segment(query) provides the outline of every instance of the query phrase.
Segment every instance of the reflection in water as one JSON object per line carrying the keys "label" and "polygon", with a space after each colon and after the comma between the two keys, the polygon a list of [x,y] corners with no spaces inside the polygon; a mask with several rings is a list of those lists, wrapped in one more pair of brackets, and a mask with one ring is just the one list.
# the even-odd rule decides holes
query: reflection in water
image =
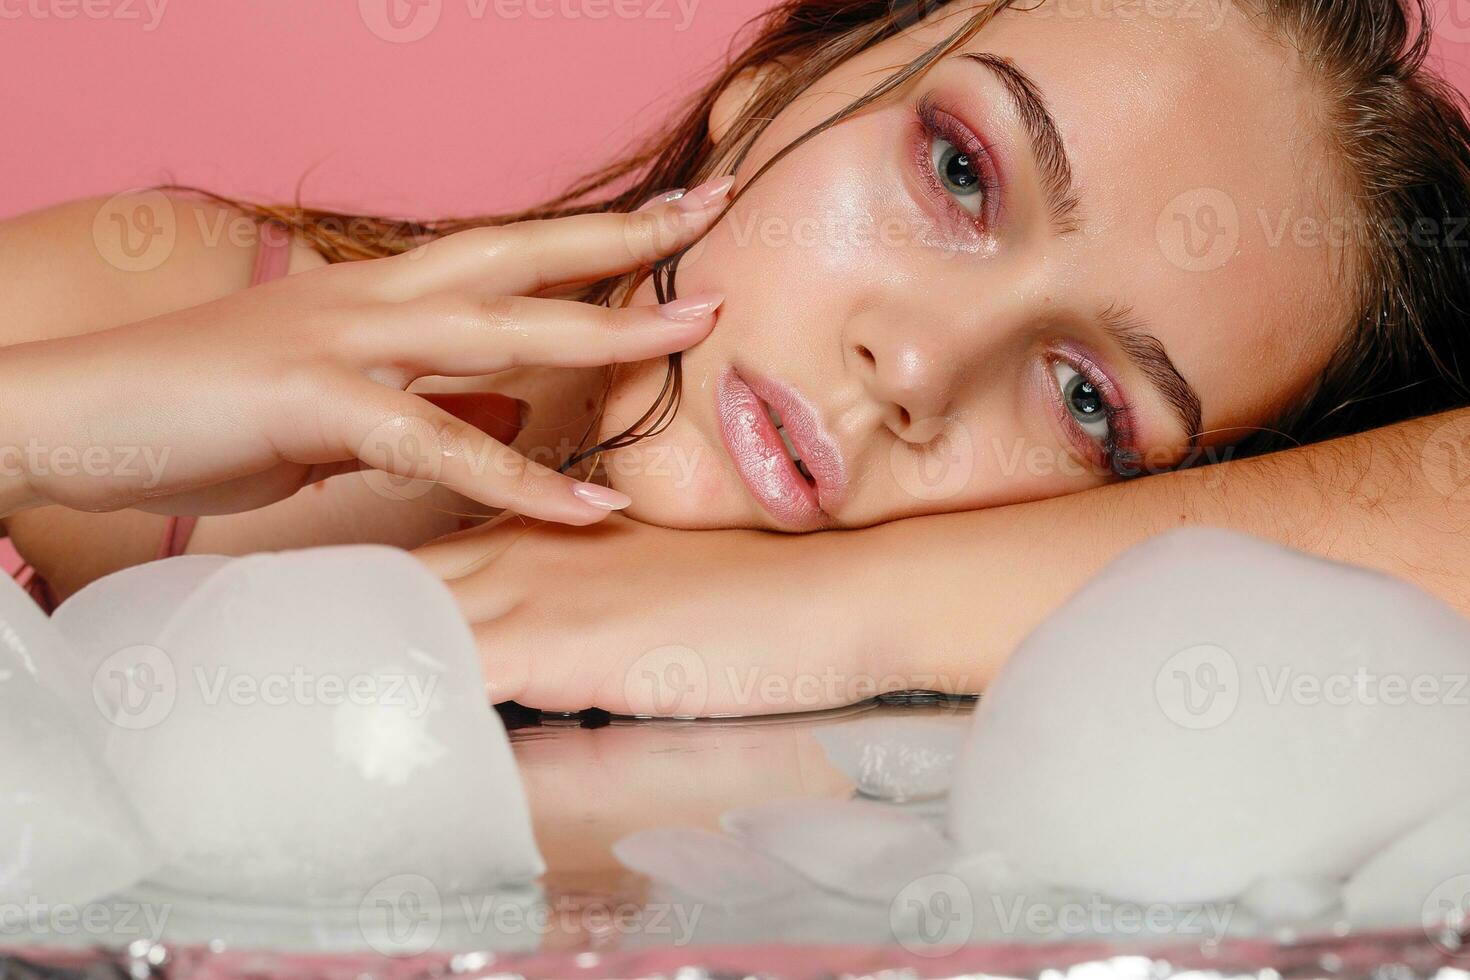
{"label": "reflection in water", "polygon": [[766,802],[791,799],[846,800],[856,796],[855,782],[833,764],[817,735],[858,718],[897,717],[963,720],[973,709],[973,701],[924,697],[874,702],[829,712],[725,720],[669,721],[594,718],[587,728],[576,718],[542,719],[540,724],[512,728],[512,744],[526,787],[538,844],[549,868],[543,882],[550,905],[571,909],[544,938],[544,950],[674,942],[692,917],[687,903],[675,901],[647,879],[624,868],[611,851],[615,842],[637,832],[662,828],[693,828],[719,832],[721,814]]}

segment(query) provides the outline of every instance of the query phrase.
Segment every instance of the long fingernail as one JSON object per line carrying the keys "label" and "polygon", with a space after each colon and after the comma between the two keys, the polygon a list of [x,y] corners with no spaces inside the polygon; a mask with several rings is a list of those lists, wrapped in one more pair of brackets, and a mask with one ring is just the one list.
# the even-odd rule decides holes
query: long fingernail
{"label": "long fingernail", "polygon": [[572,485],[572,494],[591,506],[608,511],[616,511],[624,509],[631,505],[632,501],[627,495],[607,487],[585,482]]}
{"label": "long fingernail", "polygon": [[670,319],[683,322],[698,320],[709,315],[721,306],[725,298],[723,294],[715,293],[713,294],[700,294],[692,297],[670,301],[659,306],[660,313]]}
{"label": "long fingernail", "polygon": [[679,207],[687,211],[697,211],[709,209],[714,205],[723,201],[733,187],[735,180],[733,174],[708,181],[689,191],[679,199]]}
{"label": "long fingernail", "polygon": [[683,187],[672,190],[666,191],[651,198],[636,209],[634,213],[638,213],[683,198],[687,192]]}
{"label": "long fingernail", "polygon": [[522,399],[515,399],[518,415],[518,426],[524,428],[529,422],[531,415],[531,407],[530,403]]}

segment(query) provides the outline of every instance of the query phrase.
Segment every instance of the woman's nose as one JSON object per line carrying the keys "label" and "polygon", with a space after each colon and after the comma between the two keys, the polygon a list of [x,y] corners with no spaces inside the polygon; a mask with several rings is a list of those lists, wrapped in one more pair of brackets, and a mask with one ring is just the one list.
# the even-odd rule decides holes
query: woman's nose
{"label": "woman's nose", "polygon": [[879,406],[884,424],[899,438],[918,444],[928,442],[938,434],[953,397],[953,378],[956,366],[953,353],[948,357],[940,345],[922,343],[911,337],[874,335],[852,337],[849,353],[850,367],[858,373],[868,393]]}

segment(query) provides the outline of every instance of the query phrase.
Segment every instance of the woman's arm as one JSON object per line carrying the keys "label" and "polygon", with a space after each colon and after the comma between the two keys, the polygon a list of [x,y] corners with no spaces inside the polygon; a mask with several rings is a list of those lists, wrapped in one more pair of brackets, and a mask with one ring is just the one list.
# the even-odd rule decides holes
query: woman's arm
{"label": "woman's arm", "polygon": [[903,672],[990,676],[1034,627],[1092,576],[1129,547],[1165,530],[1185,525],[1209,525],[1239,530],[1323,557],[1379,570],[1417,585],[1470,616],[1470,566],[1464,561],[1470,520],[1470,410],[1461,410],[1299,449],[1138,480],[1068,496],[987,511],[907,521],[858,532],[853,541],[869,567],[887,570],[877,596],[882,608],[868,620],[878,647],[897,659]]}
{"label": "woman's arm", "polygon": [[[657,202],[635,214],[592,214],[463,231],[394,257],[317,269],[189,305],[177,303],[177,269],[161,283],[153,274],[172,261],[236,240],[207,221],[189,221],[161,194],[144,206],[67,208],[48,217],[25,217],[0,229],[0,251],[35,271],[53,251],[59,272],[36,285],[0,278],[0,293],[16,300],[0,321],[0,388],[8,394],[0,447],[25,447],[27,462],[0,498],[17,507],[52,501],[80,511],[116,511],[130,506],[168,514],[237,514],[287,500],[286,512],[227,522],[259,545],[322,544],[317,509],[348,534],[408,545],[428,538],[399,533],[409,496],[423,513],[420,487],[463,494],[478,511],[506,507],[552,521],[593,524],[627,503],[620,494],[557,472],[505,445],[477,422],[505,397],[408,390],[421,378],[495,376],[515,366],[576,370],[661,356],[701,340],[713,326],[719,296],[615,309],[543,298],[530,291],[630,272],[694,239],[721,206],[732,182],[716,180],[676,202]],[[158,537],[139,547],[133,523],[116,526],[128,543],[93,561],[99,537],[73,528],[37,527],[24,515],[9,523],[18,545],[63,596],[79,584],[74,569],[95,572],[149,557]],[[130,231],[163,225],[167,244],[145,270],[131,268],[132,252],[105,245],[110,216]],[[332,489],[290,500],[302,487],[365,468],[385,469],[392,478],[358,490],[350,501],[330,500]],[[113,294],[130,293],[130,287],[149,301],[117,304],[118,325],[99,310]],[[454,527],[457,505],[426,513]],[[136,463],[149,452],[159,463],[146,469]],[[89,295],[80,307],[70,301],[72,293]]]}
{"label": "woman's arm", "polygon": [[1462,559],[1470,509],[1470,409],[1301,449],[1118,484],[1063,497],[976,512],[916,518],[856,531],[791,536],[745,531],[680,532],[618,520],[589,530],[513,525],[456,535],[421,549],[418,555],[449,582],[477,633],[491,696],[560,711],[590,706],[661,714],[772,713],[830,707],[902,687],[960,693],[980,691],[1030,630],[1122,551],[1160,532],[1190,523],[1237,529],[1333,559],[1374,568],[1418,584],[1470,616],[1470,569]]}

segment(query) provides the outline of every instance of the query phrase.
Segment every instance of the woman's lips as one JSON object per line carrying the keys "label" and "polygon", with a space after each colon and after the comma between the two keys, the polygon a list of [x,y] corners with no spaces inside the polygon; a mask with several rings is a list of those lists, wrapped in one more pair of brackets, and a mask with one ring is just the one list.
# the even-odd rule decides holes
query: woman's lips
{"label": "woman's lips", "polygon": [[[787,386],[751,375],[746,379],[732,367],[723,372],[716,390],[716,407],[722,438],[728,451],[749,491],[775,519],[792,530],[817,530],[831,525],[831,515],[846,492],[845,466],[835,442],[822,428],[817,412],[799,395]],[[768,406],[777,412],[798,456],[811,474],[815,485],[801,474],[769,416]]]}

